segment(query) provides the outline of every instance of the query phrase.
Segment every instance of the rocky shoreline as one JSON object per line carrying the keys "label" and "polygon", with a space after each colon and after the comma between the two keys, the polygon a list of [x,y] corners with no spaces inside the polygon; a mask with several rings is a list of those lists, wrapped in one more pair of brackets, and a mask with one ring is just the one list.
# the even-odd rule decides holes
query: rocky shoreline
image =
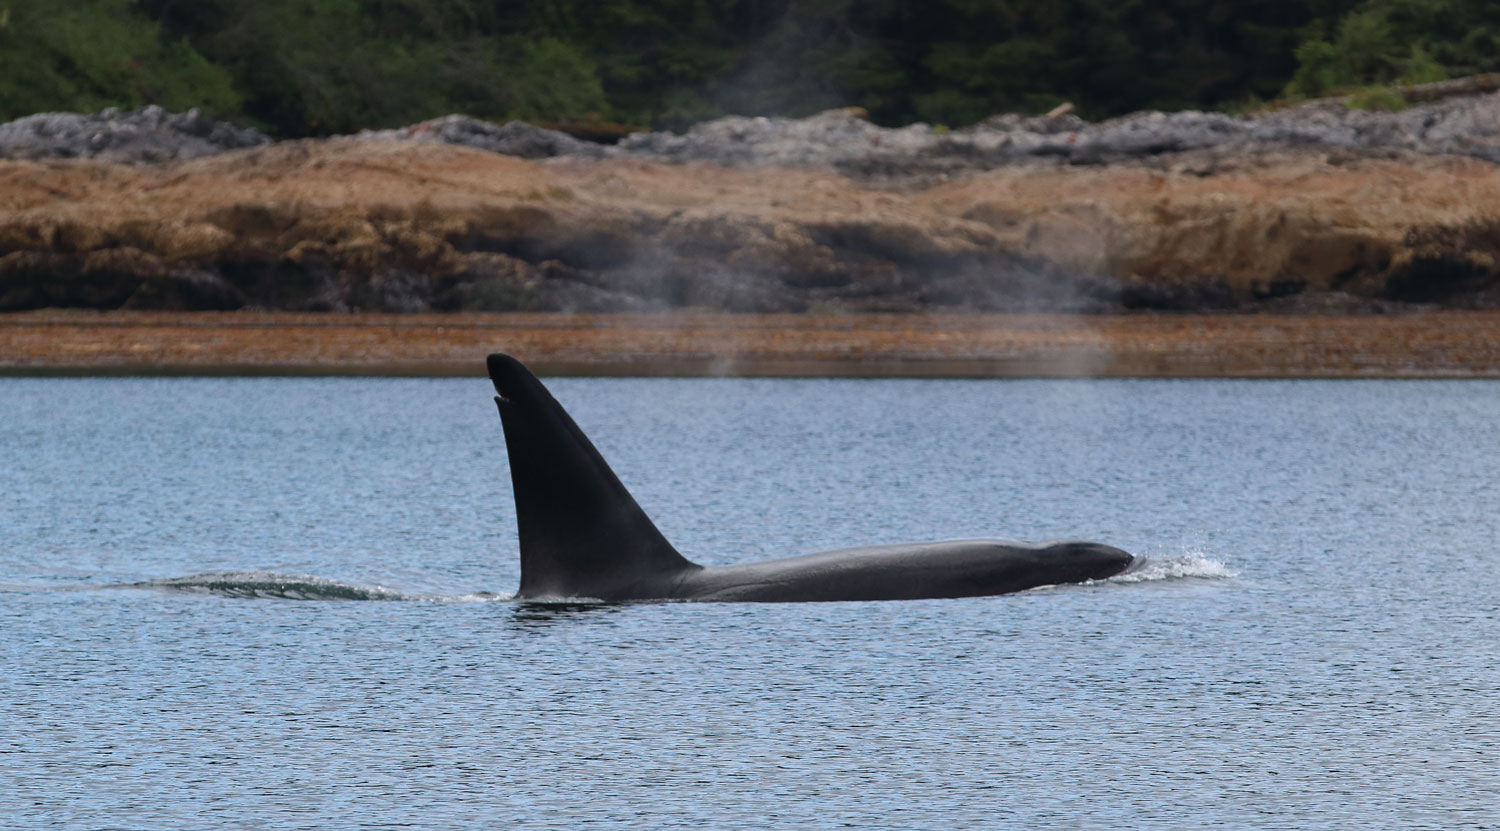
{"label": "rocky shoreline", "polygon": [[[1357,109],[1348,98],[1321,99],[1290,107],[1236,116],[1214,111],[1141,112],[1096,123],[1085,122],[1066,106],[1044,116],[999,115],[957,130],[923,123],[888,129],[868,122],[859,108],[833,110],[805,119],[730,116],[698,124],[684,133],[642,132],[627,134],[616,146],[583,141],[565,133],[518,122],[501,125],[456,114],[397,129],[368,131],[342,138],[439,142],[531,159],[567,156],[586,158],[633,158],[658,162],[704,162],[717,165],[773,165],[827,168],[857,179],[870,180],[963,175],[1030,162],[1072,165],[1139,163],[1176,154],[1209,151],[1203,162],[1299,148],[1367,154],[1453,155],[1500,162],[1500,73],[1410,87],[1390,92],[1410,104],[1397,112]],[[0,125],[0,159],[31,160],[73,158],[129,163],[180,161],[271,143],[266,135],[209,118],[194,110],[177,115],[150,105],[133,113],[111,108],[96,114],[42,113]]]}
{"label": "rocky shoreline", "polygon": [[187,310],[662,312],[1208,312],[1355,313],[1500,308],[1500,96],[1491,92],[1420,102],[1398,113],[1361,112],[1330,101],[1245,118],[1209,113],[1145,113],[1092,125],[1065,113],[1039,118],[998,117],[964,130],[876,127],[855,111],[834,111],[803,120],[722,118],[682,134],[638,134],[608,148],[524,124],[495,125],[460,116],[351,137],[281,142],[191,113],[47,114],[0,125],[0,312],[55,307]]}

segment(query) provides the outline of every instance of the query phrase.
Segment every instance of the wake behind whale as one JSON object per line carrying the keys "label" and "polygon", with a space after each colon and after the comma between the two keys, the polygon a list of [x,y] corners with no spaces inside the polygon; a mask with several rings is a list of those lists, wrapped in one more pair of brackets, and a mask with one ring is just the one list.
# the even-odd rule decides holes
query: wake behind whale
{"label": "wake behind whale", "polygon": [[266,571],[236,571],[207,573],[180,577],[118,584],[114,587],[163,590],[235,598],[313,601],[473,601],[508,599],[507,595],[496,595],[484,592],[456,595],[422,594],[399,591],[379,585],[348,582],[307,575],[289,575]]}

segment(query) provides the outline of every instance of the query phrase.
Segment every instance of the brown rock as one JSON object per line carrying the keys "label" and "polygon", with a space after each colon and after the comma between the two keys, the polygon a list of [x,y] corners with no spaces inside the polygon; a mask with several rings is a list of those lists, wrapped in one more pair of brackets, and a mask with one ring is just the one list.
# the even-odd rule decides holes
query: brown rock
{"label": "brown rock", "polygon": [[[1433,157],[1380,159],[1283,153],[1208,167],[1158,156],[1156,166],[1008,167],[909,192],[879,191],[826,171],[568,158],[537,163],[440,144],[332,140],[286,143],[145,169],[92,162],[0,162],[0,277],[8,306],[204,303],[219,309],[239,303],[270,309],[561,309],[603,311],[690,308],[745,310],[971,308],[998,311],[1130,308],[1251,308],[1299,294],[1337,292],[1374,302],[1485,304],[1499,251],[1476,229],[1484,223],[1488,205],[1500,204],[1500,168],[1474,160]],[[137,297],[137,288],[172,285]]]}
{"label": "brown rock", "polygon": [[210,262],[233,244],[234,235],[211,222],[174,222],[161,223],[156,234],[155,244],[151,249],[168,261],[189,263]]}

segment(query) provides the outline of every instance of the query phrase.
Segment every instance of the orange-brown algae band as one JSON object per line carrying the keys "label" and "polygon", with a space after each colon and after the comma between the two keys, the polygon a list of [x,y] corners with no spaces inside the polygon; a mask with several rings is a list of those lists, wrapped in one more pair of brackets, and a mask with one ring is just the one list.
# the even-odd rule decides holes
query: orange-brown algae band
{"label": "orange-brown algae band", "polygon": [[641,315],[499,314],[423,315],[358,314],[82,312],[45,311],[0,315],[0,374],[191,374],[480,375],[487,352],[509,351],[546,374],[1005,377],[1500,377],[1500,312],[1429,312],[1386,316],[1260,315],[742,315],[706,314]]}

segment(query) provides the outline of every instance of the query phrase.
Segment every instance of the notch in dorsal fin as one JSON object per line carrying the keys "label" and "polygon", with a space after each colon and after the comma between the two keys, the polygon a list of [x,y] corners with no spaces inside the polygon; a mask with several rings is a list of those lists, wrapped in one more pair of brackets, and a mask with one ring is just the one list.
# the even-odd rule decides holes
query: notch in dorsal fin
{"label": "notch in dorsal fin", "polygon": [[696,566],[681,556],[650,520],[582,431],[540,382],[522,363],[506,354],[490,354],[486,363],[495,388],[506,441],[518,518],[521,556],[521,582],[517,597],[591,597],[628,599],[633,586],[642,586],[644,597],[653,593],[644,587]]}

